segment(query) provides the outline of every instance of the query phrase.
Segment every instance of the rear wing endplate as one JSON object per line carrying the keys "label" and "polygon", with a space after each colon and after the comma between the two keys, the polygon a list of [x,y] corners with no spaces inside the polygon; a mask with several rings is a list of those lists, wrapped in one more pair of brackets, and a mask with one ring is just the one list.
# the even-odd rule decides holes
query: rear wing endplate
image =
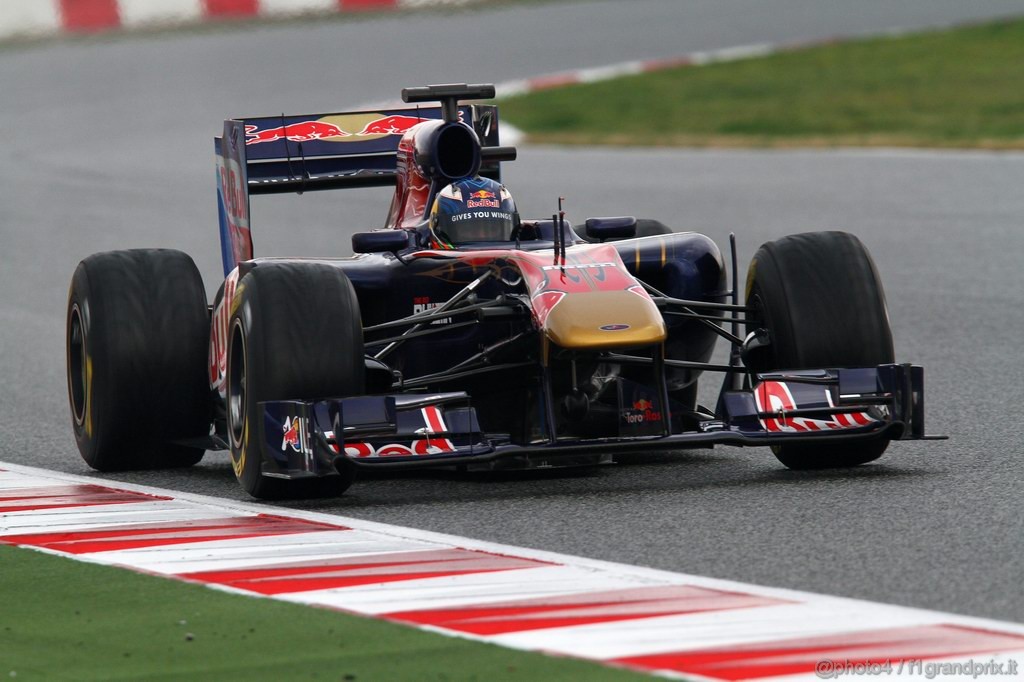
{"label": "rear wing endplate", "polygon": [[[263,117],[224,120],[223,136],[215,138],[218,202],[223,264],[227,275],[239,262],[253,258],[249,219],[249,196],[258,194],[297,193],[318,190],[395,185],[397,148],[404,132],[421,121],[441,119],[441,106],[418,106],[408,108],[307,115]],[[499,146],[497,106],[491,105],[463,105],[458,108],[460,118],[476,131],[484,148]],[[495,161],[484,164],[480,174],[500,180],[500,164]]]}

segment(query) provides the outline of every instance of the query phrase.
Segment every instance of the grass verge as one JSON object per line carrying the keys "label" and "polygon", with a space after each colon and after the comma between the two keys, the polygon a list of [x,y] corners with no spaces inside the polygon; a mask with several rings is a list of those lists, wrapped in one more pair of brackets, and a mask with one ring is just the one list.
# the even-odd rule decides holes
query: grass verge
{"label": "grass verge", "polygon": [[876,145],[1024,149],[1024,19],[896,37],[883,37],[782,52],[770,56],[670,70],[538,92],[501,100],[502,117],[525,132],[531,141],[549,143],[714,146],[805,146]]}
{"label": "grass verge", "polygon": [[34,680],[221,680],[327,680],[339,682],[461,680],[639,680],[647,677],[578,660],[549,657],[426,632],[373,619],[271,600],[229,594],[201,586],[73,560],[0,544],[0,679],[22,682]]}

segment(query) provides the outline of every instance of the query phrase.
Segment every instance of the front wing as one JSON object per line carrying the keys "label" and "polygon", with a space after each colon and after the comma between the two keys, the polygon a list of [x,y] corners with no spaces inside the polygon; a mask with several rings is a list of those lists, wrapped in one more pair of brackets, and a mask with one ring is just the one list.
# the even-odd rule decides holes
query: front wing
{"label": "front wing", "polygon": [[[263,475],[286,478],[332,475],[345,463],[367,468],[458,466],[470,469],[534,468],[610,463],[612,454],[634,450],[709,447],[714,445],[765,446],[799,442],[829,442],[865,440],[881,436],[902,440],[927,439],[924,430],[923,369],[919,366],[888,364],[872,368],[781,372],[755,375],[757,381],[748,389],[722,392],[718,414],[687,421],[675,417],[655,399],[641,404],[620,398],[620,436],[600,439],[559,438],[514,444],[508,435],[482,432],[469,394],[462,392],[392,394],[309,401],[297,400],[261,402],[263,434],[269,456],[263,463]],[[619,396],[635,394],[619,390]]]}

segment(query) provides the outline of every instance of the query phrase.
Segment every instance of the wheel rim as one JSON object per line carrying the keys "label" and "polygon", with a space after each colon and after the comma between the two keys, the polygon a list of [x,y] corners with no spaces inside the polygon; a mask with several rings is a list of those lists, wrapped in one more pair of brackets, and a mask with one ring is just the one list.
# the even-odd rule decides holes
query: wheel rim
{"label": "wheel rim", "polygon": [[227,393],[228,430],[233,446],[237,448],[241,448],[244,433],[246,390],[245,340],[240,321],[236,320],[232,328],[231,338],[229,346]]}
{"label": "wheel rim", "polygon": [[76,302],[72,307],[69,318],[67,343],[68,363],[67,371],[71,404],[73,416],[76,425],[81,426],[84,421],[86,410],[87,387],[88,383],[87,372],[88,364],[84,326],[78,305]]}

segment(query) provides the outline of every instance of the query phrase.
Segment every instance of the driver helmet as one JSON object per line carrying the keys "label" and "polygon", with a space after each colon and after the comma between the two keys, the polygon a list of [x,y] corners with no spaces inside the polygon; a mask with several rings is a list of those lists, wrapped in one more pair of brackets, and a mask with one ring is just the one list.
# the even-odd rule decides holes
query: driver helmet
{"label": "driver helmet", "polygon": [[496,181],[478,176],[455,181],[440,190],[432,206],[429,222],[432,244],[435,248],[454,249],[461,245],[479,242],[498,242],[513,240],[520,221],[514,201],[506,188]]}

